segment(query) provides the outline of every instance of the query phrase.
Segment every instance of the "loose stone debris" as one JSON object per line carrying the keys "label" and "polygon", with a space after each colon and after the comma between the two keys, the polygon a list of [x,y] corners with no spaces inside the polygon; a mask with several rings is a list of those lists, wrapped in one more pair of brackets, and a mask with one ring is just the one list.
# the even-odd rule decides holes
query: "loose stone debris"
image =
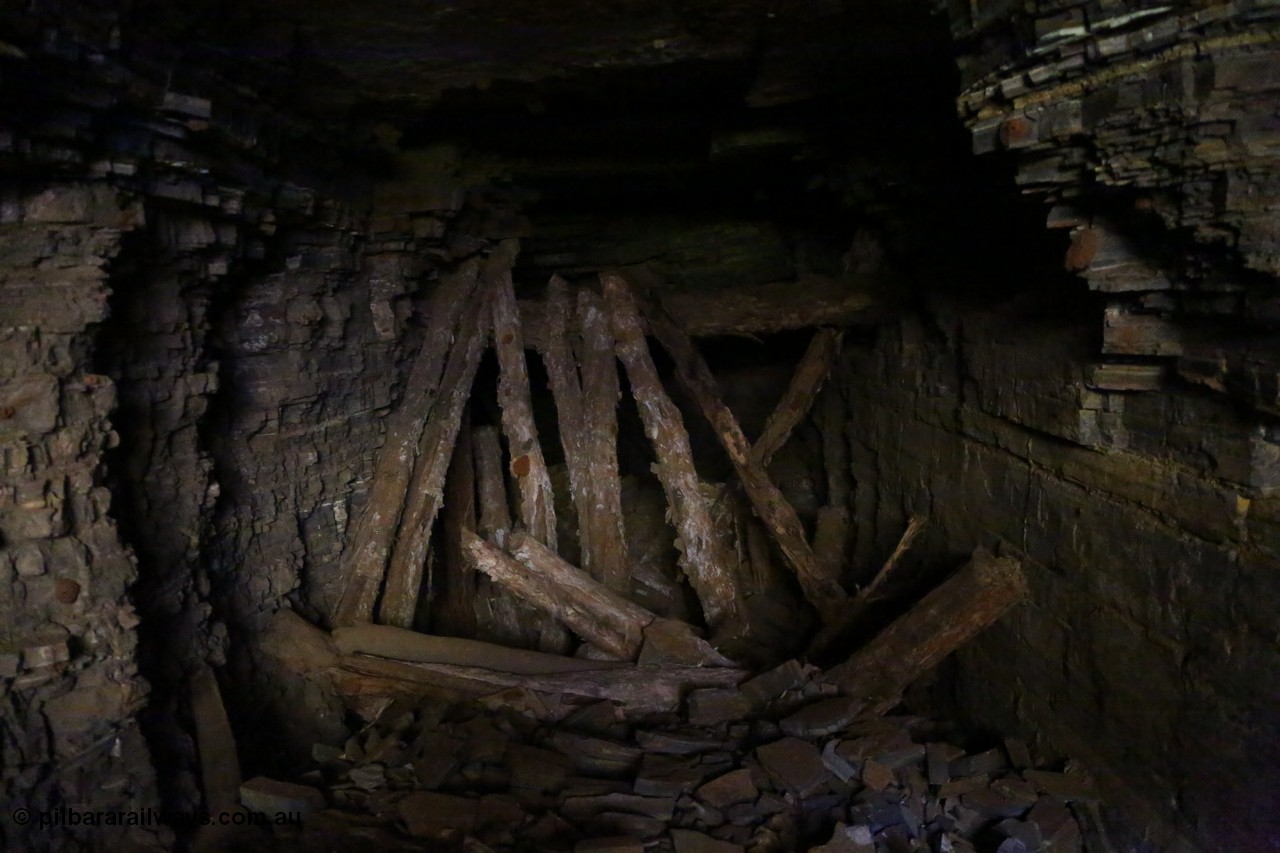
{"label": "loose stone debris", "polygon": [[693,702],[678,713],[628,716],[608,700],[578,705],[550,724],[528,709],[528,692],[515,690],[493,695],[481,704],[399,700],[385,703],[379,715],[340,746],[315,744],[312,767],[293,784],[255,778],[241,789],[244,807],[266,812],[288,808],[308,812],[301,826],[276,827],[272,839],[246,832],[241,849],[356,850],[372,844],[388,850],[474,851],[673,851],[677,853],[820,851],[824,853],[868,853],[997,851],[1001,853],[1079,853],[1096,849],[1098,796],[1092,778],[1074,763],[1050,764],[1038,760],[1024,742],[1011,738],[989,748],[960,746],[952,729],[927,717],[894,714],[817,727],[811,721],[831,717],[833,689],[816,669],[790,661],[738,687],[717,690],[739,696],[735,708],[756,709],[715,724],[692,723]]}

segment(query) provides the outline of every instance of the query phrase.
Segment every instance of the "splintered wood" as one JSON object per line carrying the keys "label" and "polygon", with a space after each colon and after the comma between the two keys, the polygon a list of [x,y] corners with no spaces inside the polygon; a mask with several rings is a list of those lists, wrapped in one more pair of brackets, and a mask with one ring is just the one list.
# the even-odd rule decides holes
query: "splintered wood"
{"label": "splintered wood", "polygon": [[430,304],[428,325],[420,351],[412,366],[402,401],[389,423],[387,437],[378,457],[367,502],[358,522],[344,562],[345,587],[332,618],[333,624],[344,625],[371,620],[401,517],[408,482],[419,450],[419,441],[433,404],[458,321],[475,292],[478,280],[478,264],[469,262],[454,272],[443,276]]}
{"label": "splintered wood", "polygon": [[843,333],[833,329],[819,329],[814,335],[779,403],[767,421],[761,434],[752,448],[752,452],[757,462],[766,468],[774,455],[787,441],[791,433],[808,413],[830,371],[839,350]]}
{"label": "splintered wood", "polygon": [[[554,550],[556,546],[556,522],[552,488],[533,418],[524,342],[510,272],[510,264],[497,271],[493,295],[493,312],[495,345],[501,370],[498,388],[498,397],[502,412],[502,429],[507,438],[511,457],[510,470],[517,484],[519,508],[522,523],[534,536]],[[504,241],[503,246],[514,257],[513,241]]]}
{"label": "splintered wood", "polygon": [[[410,628],[417,603],[432,525],[442,503],[446,476],[464,410],[470,396],[472,382],[485,346],[487,325],[483,319],[490,302],[487,288],[468,307],[441,381],[440,394],[421,436],[419,450],[410,480],[400,527],[387,569],[385,587],[378,610],[379,622]],[[494,267],[507,261],[490,259],[482,273],[482,282],[494,275]]]}
{"label": "splintered wood", "polygon": [[620,659],[634,659],[643,640],[643,629],[654,618],[652,614],[594,582],[589,576],[571,566],[527,534],[513,533],[510,537],[511,554],[504,553],[473,534],[464,534],[464,546],[477,569],[559,619],[580,636]]}
{"label": "splintered wood", "polygon": [[735,579],[728,569],[731,562],[715,532],[706,502],[700,491],[688,436],[680,413],[663,388],[647,345],[639,314],[629,287],[623,279],[614,275],[603,275],[601,279],[612,322],[618,357],[624,364],[646,433],[657,457],[656,473],[666,493],[682,566],[702,605],[706,620],[713,629],[740,615],[742,607]]}
{"label": "splintered wood", "polygon": [[868,713],[884,713],[898,703],[907,687],[1025,598],[1027,591],[1026,581],[1018,561],[1008,557],[997,557],[981,549],[975,552],[970,562],[936,588],[846,661],[827,671],[824,676],[844,692],[863,701]]}
{"label": "splintered wood", "polygon": [[[646,313],[651,330],[675,361],[678,377],[713,427],[717,437],[724,448],[757,515],[769,530],[785,559],[794,571],[808,601],[826,621],[833,620],[847,596],[835,577],[828,576],[817,563],[796,512],[772,481],[755,455],[735,416],[721,400],[713,375],[687,333],[652,300],[646,300]],[[614,301],[634,307],[633,297],[627,283],[620,276],[605,276],[606,293]]]}
{"label": "splintered wood", "polygon": [[622,521],[621,488],[617,458],[617,403],[620,396],[612,335],[607,315],[594,293],[584,289],[579,292],[575,318],[567,282],[554,276],[549,285],[547,304],[547,337],[541,350],[556,404],[560,435],[570,479],[571,494],[578,520],[582,568],[615,592],[625,593],[631,583]]}

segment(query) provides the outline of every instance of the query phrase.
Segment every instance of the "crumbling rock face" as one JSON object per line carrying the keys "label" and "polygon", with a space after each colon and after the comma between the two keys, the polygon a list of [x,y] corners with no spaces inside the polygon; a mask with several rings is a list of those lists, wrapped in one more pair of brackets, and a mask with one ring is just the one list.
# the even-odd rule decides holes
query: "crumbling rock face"
{"label": "crumbling rock face", "polygon": [[[104,319],[107,296],[107,264],[120,248],[121,221],[137,216],[137,208],[127,205],[123,217],[114,190],[74,184],[53,184],[38,195],[19,200],[11,196],[0,231],[4,267],[1,288],[0,428],[4,481],[0,510],[0,607],[4,608],[0,660],[3,694],[2,786],[6,815],[20,806],[43,813],[72,800],[89,809],[112,810],[155,805],[154,774],[136,716],[148,697],[136,660],[138,618],[125,593],[138,571],[108,514],[111,499],[99,476],[104,454],[118,440],[108,419],[116,404],[116,387],[109,377],[93,373],[83,354],[92,348],[91,325]],[[6,819],[2,837],[6,846],[35,848],[42,828]],[[123,840],[127,831],[118,828],[99,837]]]}
{"label": "crumbling rock face", "polygon": [[[972,133],[974,153],[1009,152],[1022,189],[1053,203],[1047,225],[1069,231],[1071,243],[1063,262],[1106,297],[1102,353],[1117,362],[1172,366],[1180,376],[1276,416],[1278,390],[1276,350],[1267,344],[1280,318],[1274,281],[1279,274],[1280,146],[1275,104],[1280,85],[1276,28],[1280,15],[1270,4],[1185,2],[1137,9],[1118,2],[1032,4],[1016,12],[1007,4],[935,4],[949,13],[960,56],[959,112]],[[1269,488],[1277,483],[1255,480],[1252,484]],[[1264,433],[1254,441],[1275,441]],[[1258,451],[1274,459],[1275,449]]]}

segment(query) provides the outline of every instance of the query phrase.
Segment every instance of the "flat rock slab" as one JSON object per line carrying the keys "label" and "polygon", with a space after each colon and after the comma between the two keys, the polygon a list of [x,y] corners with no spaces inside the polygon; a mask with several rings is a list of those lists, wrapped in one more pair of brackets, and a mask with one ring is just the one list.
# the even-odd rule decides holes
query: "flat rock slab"
{"label": "flat rock slab", "polygon": [[705,688],[689,692],[687,699],[687,716],[690,724],[702,726],[713,726],[745,719],[753,708],[750,701],[738,688]]}
{"label": "flat rock slab", "polygon": [[825,737],[842,731],[852,724],[863,707],[864,702],[852,697],[834,697],[810,704],[782,720],[780,726],[783,732],[794,737],[807,738]]}
{"label": "flat rock slab", "polygon": [[868,826],[862,825],[849,826],[838,822],[831,838],[827,843],[811,849],[809,853],[875,853],[876,849],[872,832]]}
{"label": "flat rock slab", "polygon": [[611,793],[602,795],[566,798],[561,809],[562,816],[571,820],[581,820],[607,812],[619,812],[646,817],[661,821],[670,821],[674,815],[675,801],[674,797],[648,797],[631,794]]}
{"label": "flat rock slab", "polygon": [[818,749],[811,743],[791,736],[756,749],[756,756],[770,778],[778,788],[799,796],[809,796],[823,787],[829,776]]}
{"label": "flat rock slab", "polygon": [[643,759],[634,786],[635,793],[644,796],[678,796],[696,787],[714,770],[696,764],[696,759],[654,754],[646,754]]}
{"label": "flat rock slab", "polygon": [[644,843],[637,839],[619,836],[589,839],[578,842],[574,848],[574,853],[644,853]]}
{"label": "flat rock slab", "polygon": [[676,755],[686,755],[721,749],[724,747],[724,740],[693,734],[685,734],[673,732],[639,731],[636,734],[636,744],[646,752]]}
{"label": "flat rock slab", "polygon": [[791,659],[776,667],[749,680],[741,685],[741,691],[756,709],[762,708],[788,691],[800,688],[809,681],[812,673],[816,671],[803,665],[799,661]]}
{"label": "flat rock slab", "polygon": [[743,853],[744,848],[740,845],[718,840],[702,833],[689,830],[673,829],[670,834],[676,853]]}
{"label": "flat rock slab", "polygon": [[708,805],[718,809],[723,809],[734,804],[751,802],[755,800],[759,793],[749,769],[744,768],[724,774],[708,782],[696,790],[696,796]]}
{"label": "flat rock slab", "polygon": [[469,833],[474,830],[477,820],[477,805],[475,800],[432,792],[418,791],[409,794],[398,802],[397,811],[409,834],[416,838],[436,838],[451,831]]}
{"label": "flat rock slab", "polygon": [[249,780],[240,786],[240,802],[249,811],[272,815],[279,813],[293,813],[310,814],[326,809],[326,801],[324,795],[315,788],[260,776]]}

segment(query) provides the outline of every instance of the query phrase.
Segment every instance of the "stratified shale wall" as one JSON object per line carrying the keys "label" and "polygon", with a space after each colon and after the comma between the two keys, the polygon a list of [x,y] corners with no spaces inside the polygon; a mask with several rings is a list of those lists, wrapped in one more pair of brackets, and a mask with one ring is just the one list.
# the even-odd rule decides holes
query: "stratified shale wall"
{"label": "stratified shale wall", "polygon": [[1276,225],[1280,220],[1279,47],[1275,4],[1179,4],[1135,10],[1127,3],[954,4],[950,11],[962,57],[960,110],[980,156],[1005,159],[1025,191],[1044,199],[1048,228],[1062,229],[1065,271],[1075,274],[1074,284],[1030,280],[1003,305],[938,292],[920,316],[883,330],[875,346],[851,352],[845,365],[858,504],[860,564],[871,565],[891,548],[909,512],[930,514],[932,555],[957,558],[975,545],[1000,543],[1029,560],[1034,601],[959,655],[958,704],[979,724],[1034,731],[1090,762],[1151,832],[1156,849],[1279,850],[1280,637],[1280,420]]}
{"label": "stratified shale wall", "polygon": [[[318,129],[283,116],[245,91],[195,69],[180,76],[124,33],[118,16],[65,12],[54,19],[33,12],[6,36],[0,153],[0,481],[0,790],[4,804],[0,848],[36,850],[85,843],[100,849],[173,841],[168,826],[41,826],[40,813],[169,810],[167,824],[186,832],[181,811],[201,807],[200,766],[235,757],[197,754],[198,724],[209,709],[193,706],[187,684],[227,661],[228,633],[299,588],[298,567],[317,539],[306,532],[328,496],[292,464],[343,490],[365,472],[351,450],[376,445],[370,410],[387,404],[395,376],[390,338],[366,348],[358,325],[371,323],[370,283],[359,275],[356,209],[367,208],[358,173]],[[248,438],[294,429],[318,385],[342,385],[336,373],[367,370],[370,378],[322,416],[330,422],[322,448],[286,453]],[[9,818],[20,808],[30,810],[31,824]],[[360,427],[332,426],[354,416]]]}

